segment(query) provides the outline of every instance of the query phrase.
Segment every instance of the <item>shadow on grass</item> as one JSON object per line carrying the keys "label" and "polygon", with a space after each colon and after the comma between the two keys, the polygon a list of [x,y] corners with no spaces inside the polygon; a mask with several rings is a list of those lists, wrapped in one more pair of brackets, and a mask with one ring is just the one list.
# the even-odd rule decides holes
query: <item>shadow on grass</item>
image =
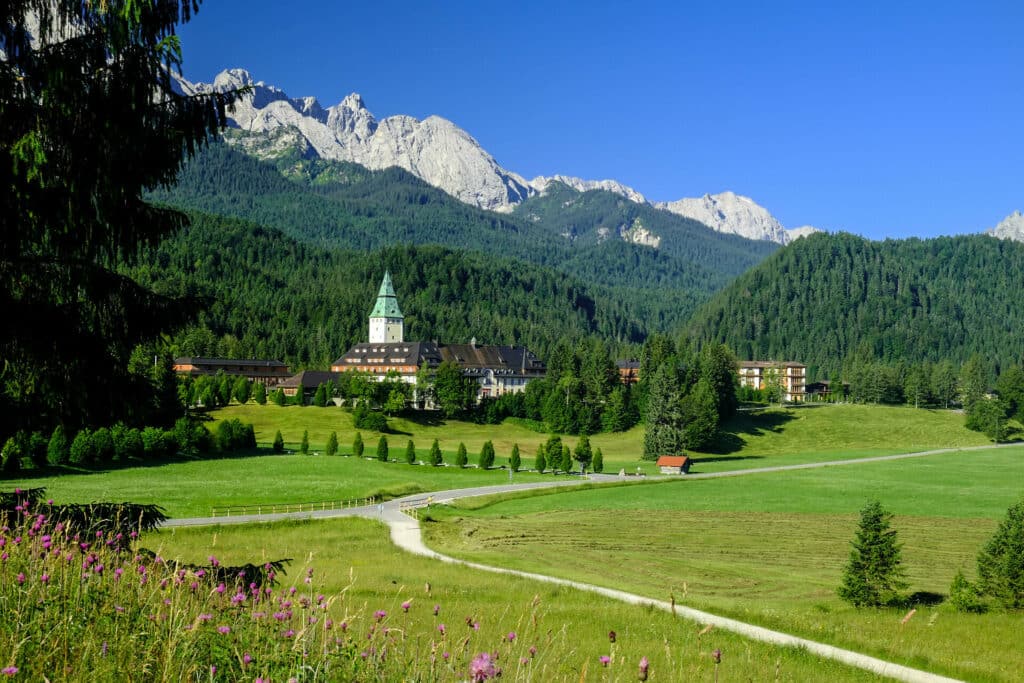
{"label": "shadow on grass", "polygon": [[132,458],[120,461],[113,461],[108,463],[53,465],[23,469],[0,477],[0,481],[4,480],[44,478],[72,475],[76,476],[98,474],[125,469],[152,468],[175,464],[230,459],[241,459],[282,454],[275,453],[271,447],[259,447],[237,451],[201,453],[190,455],[181,453],[150,458]]}
{"label": "shadow on grass", "polygon": [[712,445],[707,449],[708,453],[723,455],[740,451],[746,444],[748,440],[744,437],[759,436],[769,433],[782,433],[786,424],[796,418],[790,410],[767,410],[767,406],[763,408],[741,411],[735,416],[722,426],[720,435]]}

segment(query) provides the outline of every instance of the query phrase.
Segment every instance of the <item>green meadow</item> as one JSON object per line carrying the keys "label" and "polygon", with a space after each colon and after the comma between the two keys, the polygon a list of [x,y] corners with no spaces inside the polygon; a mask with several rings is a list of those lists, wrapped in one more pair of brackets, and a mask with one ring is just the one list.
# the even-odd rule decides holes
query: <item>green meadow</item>
{"label": "green meadow", "polygon": [[[407,554],[392,547],[385,527],[370,520],[346,519],[165,530],[144,540],[163,557],[199,562],[214,554],[224,564],[295,558],[283,583],[300,583],[308,568],[312,568],[316,589],[335,601],[336,619],[356,623],[379,610],[387,612],[386,626],[398,630],[404,649],[399,656],[424,659],[447,650],[465,660],[480,651],[499,652],[504,681],[636,681],[641,656],[650,661],[649,681],[712,680],[719,674],[722,680],[811,680],[864,681],[878,678],[795,649],[776,647],[751,641],[716,629],[702,634],[703,626],[663,612],[624,604],[587,593],[515,577],[486,573]],[[466,680],[468,671],[462,667],[436,680]],[[718,673],[710,653],[716,648],[722,652]],[[601,665],[601,656],[611,657],[608,667]],[[439,635],[439,624],[445,624],[446,636]],[[615,643],[610,642],[609,631],[616,631]],[[408,613],[401,607],[408,600]]]}
{"label": "green meadow", "polygon": [[[713,452],[694,452],[694,471],[707,472],[899,453],[939,448],[978,446],[988,443],[983,435],[965,429],[963,415],[953,411],[916,409],[908,407],[821,404],[787,408],[773,407],[744,410],[723,426],[724,434]],[[494,443],[498,464],[506,464],[514,443],[519,445],[524,468],[532,467],[537,448],[550,436],[509,420],[500,425],[486,425],[424,416],[419,422],[405,417],[390,418],[388,438],[391,449],[403,448],[410,437],[424,457],[434,438],[447,454],[453,455],[460,441],[466,445],[472,462],[486,440]],[[322,450],[331,431],[337,432],[341,452],[349,452],[355,435],[351,414],[345,409],[265,405],[233,405],[213,412],[212,429],[218,420],[234,418],[254,425],[258,444],[268,447],[280,430],[288,448],[297,449],[304,430],[308,430],[311,449]],[[657,472],[652,462],[641,460],[643,429],[638,427],[624,433],[591,435],[592,448],[602,448],[606,472]],[[380,435],[374,431],[361,433],[368,450],[372,449]],[[562,440],[574,448],[578,437],[567,436]]]}
{"label": "green meadow", "polygon": [[[921,668],[971,680],[1013,681],[1024,668],[1024,653],[1017,647],[1022,617],[1014,613],[960,614],[940,602],[959,568],[973,579],[975,556],[1009,506],[1024,496],[1024,446],[930,456],[925,458],[727,478],[572,491],[489,502],[477,498],[450,510],[435,506],[428,514],[435,522],[423,524],[429,546],[465,559],[581,580],[679,602]],[[835,597],[862,505],[875,498],[894,513],[911,593],[919,593],[918,611],[906,619],[910,606],[879,610],[856,610]]]}

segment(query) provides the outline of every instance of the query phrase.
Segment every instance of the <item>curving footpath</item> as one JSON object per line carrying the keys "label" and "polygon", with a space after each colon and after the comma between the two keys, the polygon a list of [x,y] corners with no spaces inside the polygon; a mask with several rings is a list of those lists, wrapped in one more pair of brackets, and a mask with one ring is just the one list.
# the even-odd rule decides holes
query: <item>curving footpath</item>
{"label": "curving footpath", "polygon": [[[428,548],[423,542],[419,522],[405,513],[404,509],[447,503],[457,499],[534,489],[578,485],[589,480],[577,476],[555,481],[500,485],[441,491],[428,494],[416,494],[374,505],[350,509],[213,518],[188,518],[167,520],[164,527],[236,524],[294,519],[318,519],[357,516],[381,520],[388,525],[392,541],[399,547],[411,553],[488,572],[512,575],[589,592],[634,605],[649,606],[676,614],[702,624],[709,624],[754,640],[776,645],[803,648],[814,654],[883,676],[909,683],[963,683],[958,680],[897,664],[866,655],[694,609],[622,591],[545,575],[476,563],[447,556]],[[712,478],[847,465],[926,456],[935,454],[976,449],[976,447],[932,450],[912,453],[844,460],[687,475],[686,479]],[[622,481],[619,477],[612,475],[590,475],[592,481]]]}

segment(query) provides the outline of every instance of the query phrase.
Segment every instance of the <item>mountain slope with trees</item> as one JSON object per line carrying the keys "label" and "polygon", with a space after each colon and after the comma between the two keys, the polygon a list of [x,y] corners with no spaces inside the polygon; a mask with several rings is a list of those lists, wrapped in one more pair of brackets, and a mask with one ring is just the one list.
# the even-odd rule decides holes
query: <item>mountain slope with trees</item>
{"label": "mountain slope with trees", "polygon": [[[372,172],[355,164],[304,158],[296,152],[271,161],[258,161],[224,144],[212,145],[183,169],[176,187],[152,193],[153,199],[183,209],[239,218],[277,229],[300,241],[326,247],[367,251],[397,244],[438,244],[548,266],[600,286],[612,287],[636,309],[638,317],[677,327],[701,303],[730,280],[765,257],[776,245],[719,234],[700,224],[647,206],[634,205],[607,191],[580,193],[555,183],[558,198],[567,192],[578,199],[561,215],[554,209],[561,203],[545,197],[529,205],[531,214],[499,214],[470,207],[398,168]],[[631,223],[638,217],[663,237],[658,249],[620,239],[569,239],[561,235],[566,219],[586,228],[589,234],[605,223],[627,220]]]}
{"label": "mountain slope with trees", "polygon": [[192,213],[190,226],[147,252],[131,274],[163,295],[198,297],[206,302],[196,324],[172,337],[172,347],[181,355],[279,358],[296,367],[324,368],[356,342],[365,340],[367,319],[382,273],[389,268],[400,296],[408,339],[466,342],[473,337],[490,344],[525,344],[543,357],[557,340],[596,337],[628,345],[641,343],[648,329],[635,318],[629,306],[607,289],[588,285],[550,269],[516,261],[435,246],[394,246],[370,252],[331,250],[297,241],[275,230],[236,219]]}
{"label": "mountain slope with trees", "polygon": [[790,359],[805,362],[820,374],[838,375],[846,359],[856,353],[887,364],[950,361],[959,365],[977,353],[984,361],[991,376],[1024,359],[1024,308],[1020,304],[1024,295],[1024,245],[982,235],[873,242],[850,234],[817,234],[795,241],[731,283],[696,314],[687,330],[695,339],[725,343],[742,359]]}

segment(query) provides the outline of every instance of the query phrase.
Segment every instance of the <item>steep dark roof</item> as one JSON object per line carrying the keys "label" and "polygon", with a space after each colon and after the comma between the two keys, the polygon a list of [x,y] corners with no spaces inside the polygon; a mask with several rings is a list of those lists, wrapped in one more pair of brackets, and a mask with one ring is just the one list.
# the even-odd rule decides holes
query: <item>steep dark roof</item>
{"label": "steep dark roof", "polygon": [[616,366],[620,369],[640,369],[640,360],[630,359],[628,360],[616,360],[615,362]]}
{"label": "steep dark roof", "polygon": [[287,367],[285,363],[277,360],[261,359],[236,359],[201,357],[179,357],[174,359],[174,364],[179,365],[212,366],[222,366],[226,365],[256,367]]}
{"label": "steep dark roof", "polygon": [[315,389],[321,384],[337,380],[339,373],[327,371],[311,370],[304,370],[284,380],[277,385],[281,388],[292,388]]}
{"label": "steep dark roof", "polygon": [[437,345],[430,342],[383,342],[373,343],[368,342],[356,344],[348,352],[333,363],[334,366],[357,365],[369,365],[374,363],[376,359],[382,359],[378,363],[382,365],[410,365],[419,366],[424,363],[432,367],[438,365],[442,362],[442,357]]}
{"label": "steep dark roof", "polygon": [[490,370],[500,373],[543,373],[546,369],[545,364],[531,352],[523,347],[464,344],[443,345],[440,349],[443,359],[454,361],[469,374]]}

